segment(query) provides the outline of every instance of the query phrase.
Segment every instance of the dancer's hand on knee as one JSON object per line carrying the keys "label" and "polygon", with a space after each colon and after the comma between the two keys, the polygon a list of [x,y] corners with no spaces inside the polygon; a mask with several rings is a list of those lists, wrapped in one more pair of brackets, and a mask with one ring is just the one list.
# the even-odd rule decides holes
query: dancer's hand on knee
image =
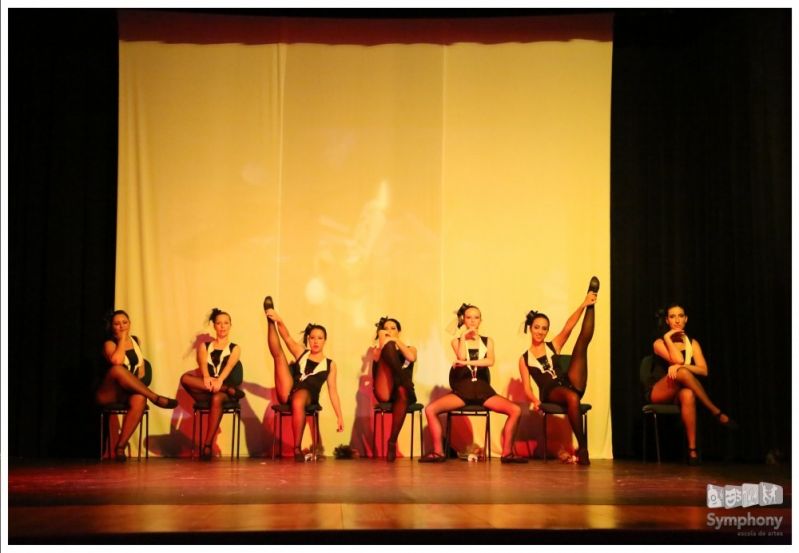
{"label": "dancer's hand on knee", "polygon": [[672,380],[676,380],[678,370],[683,366],[679,364],[673,364],[675,365],[670,365],[668,369],[668,378]]}
{"label": "dancer's hand on knee", "polygon": [[211,375],[204,375],[203,378],[203,382],[204,386],[208,391],[212,391],[212,380],[210,376]]}

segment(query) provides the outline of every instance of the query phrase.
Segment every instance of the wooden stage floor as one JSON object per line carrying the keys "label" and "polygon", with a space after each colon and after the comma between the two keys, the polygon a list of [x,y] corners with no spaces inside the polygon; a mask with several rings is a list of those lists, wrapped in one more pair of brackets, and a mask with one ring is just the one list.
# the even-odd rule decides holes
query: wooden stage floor
{"label": "wooden stage floor", "polygon": [[[270,544],[405,543],[791,543],[791,490],[789,466],[703,464],[699,467],[596,459],[589,468],[535,460],[526,465],[502,465],[496,458],[488,463],[469,463],[459,460],[423,465],[403,457],[391,465],[382,460],[335,460],[330,458],[307,464],[254,458],[237,460],[219,459],[209,462],[159,458],[122,464],[92,461],[10,462],[8,488],[8,535],[10,544],[58,543],[119,544],[186,543]],[[763,481],[784,486],[784,501],[780,506],[719,509],[706,508],[706,484],[737,485]],[[747,519],[743,527],[707,524],[724,516]],[[763,524],[766,516],[783,518],[778,530]]]}

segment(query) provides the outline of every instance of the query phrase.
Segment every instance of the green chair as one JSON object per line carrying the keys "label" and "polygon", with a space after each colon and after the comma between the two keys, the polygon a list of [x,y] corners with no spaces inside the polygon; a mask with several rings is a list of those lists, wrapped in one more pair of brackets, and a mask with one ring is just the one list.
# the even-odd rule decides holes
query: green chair
{"label": "green chair", "polygon": [[[669,416],[680,415],[680,407],[674,404],[664,404],[648,403],[642,406],[643,428],[643,461],[646,462],[647,426],[647,417],[651,415],[653,422],[655,434],[656,457],[659,464],[661,461],[658,425],[658,415]],[[648,355],[642,359],[639,368],[639,376],[642,387],[645,391],[649,385],[654,364],[654,355]]]}
{"label": "green chair", "polygon": [[[377,440],[377,416],[380,415],[381,444],[387,439],[384,434],[384,414],[392,414],[392,403],[388,402],[377,402],[373,409],[373,458],[377,456],[377,450],[376,446]],[[405,412],[411,415],[411,423],[410,427],[411,431],[410,442],[410,458],[413,459],[414,445],[414,429],[415,417],[418,412],[419,416],[419,426],[420,452],[423,446],[423,434],[422,421],[423,417],[422,413],[423,405],[419,403],[408,404]]]}
{"label": "green chair", "polygon": [[[282,422],[283,417],[292,417],[291,404],[275,404],[270,407],[274,411],[272,457],[273,460],[277,458],[276,452],[279,452],[282,458],[282,445],[283,441]],[[317,461],[317,447],[320,441],[319,420],[319,413],[323,408],[318,404],[311,404],[305,407],[306,418],[311,416],[313,425],[312,438],[313,461]]]}
{"label": "green chair", "polygon": [[[193,408],[192,447],[191,457],[195,458],[195,449],[198,457],[202,450],[204,418],[210,415],[210,399],[206,400],[195,401]],[[239,459],[240,451],[241,425],[241,409],[239,399],[229,398],[222,402],[222,418],[226,414],[233,414],[233,423],[231,435],[231,459]],[[243,366],[239,360],[232,370],[227,380],[232,386],[239,387],[243,381]]]}
{"label": "green chair", "polygon": [[[100,460],[102,460],[106,452],[110,455],[110,429],[109,427],[111,415],[126,415],[130,407],[127,403],[118,402],[100,406]],[[146,404],[143,414],[138,426],[138,453],[137,458],[141,461],[142,441],[142,434],[144,434],[145,458],[149,459],[149,406]],[[152,379],[152,367],[149,361],[145,359],[144,362],[145,370],[145,374],[141,381],[148,387]]]}
{"label": "green chair", "polygon": [[[547,438],[547,417],[550,415],[567,415],[566,409],[558,403],[542,402],[539,407],[543,415],[543,450],[545,463],[548,459]],[[553,358],[554,369],[559,377],[563,376],[567,373],[571,357],[571,355],[555,355]],[[582,430],[586,438],[586,448],[588,439],[588,431],[587,414],[592,408],[592,404],[580,403],[580,411],[582,419]]]}

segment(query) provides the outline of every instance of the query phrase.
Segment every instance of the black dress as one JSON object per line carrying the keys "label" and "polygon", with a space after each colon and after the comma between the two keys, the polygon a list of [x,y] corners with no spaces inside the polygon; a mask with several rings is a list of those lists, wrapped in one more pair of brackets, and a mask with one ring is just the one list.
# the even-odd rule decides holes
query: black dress
{"label": "black dress", "polygon": [[311,404],[318,404],[321,389],[328,377],[332,360],[326,358],[321,361],[313,361],[308,358],[309,350],[305,350],[295,362],[291,364],[290,369],[294,382],[290,397],[299,390],[307,390],[310,394],[310,400]]}
{"label": "black dress", "polygon": [[[452,366],[450,372],[449,379],[449,383],[453,393],[461,399],[468,405],[483,405],[486,400],[498,393],[490,386],[490,373],[488,367],[477,367],[473,379],[472,370],[467,366]],[[478,360],[479,356],[479,349],[468,349],[469,360]],[[485,347],[488,342],[488,337],[480,336]]]}

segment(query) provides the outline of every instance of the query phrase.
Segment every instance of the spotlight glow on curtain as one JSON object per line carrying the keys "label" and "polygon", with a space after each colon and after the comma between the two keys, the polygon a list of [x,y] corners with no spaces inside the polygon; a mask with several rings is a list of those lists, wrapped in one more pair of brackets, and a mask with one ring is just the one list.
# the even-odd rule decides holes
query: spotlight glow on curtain
{"label": "spotlight glow on curtain", "polygon": [[[161,394],[177,394],[182,405],[172,413],[154,410],[152,448],[157,455],[186,455],[191,444],[191,399],[179,389],[179,375],[196,366],[193,345],[198,335],[213,331],[205,319],[213,306],[232,313],[232,340],[241,345],[247,397],[243,402],[245,448],[252,456],[270,452],[272,436],[273,371],[261,301],[269,293],[292,330],[299,332],[309,320],[326,325],[329,335],[326,354],[337,361],[345,432],[338,435],[326,389],[322,393],[321,438],[328,455],[341,442],[371,451],[371,382],[365,359],[378,317],[389,314],[403,322],[403,339],[420,350],[414,380],[421,403],[445,389],[453,356],[446,328],[462,301],[479,305],[483,315],[482,333],[493,337],[498,351],[491,381],[497,391],[524,405],[517,360],[530,343],[521,326],[526,312],[533,307],[550,315],[552,338],[582,300],[591,274],[602,279],[595,336],[589,350],[590,447],[593,457],[611,457],[609,398],[609,177],[611,41],[570,38],[567,21],[540,40],[500,42],[326,43],[290,39],[215,43],[209,40],[185,43],[125,37],[123,13],[120,49],[120,128],[118,232],[116,302],[131,313],[133,327],[155,369],[153,388]],[[518,436],[520,453],[541,437],[541,419],[525,412]],[[571,438],[567,422],[550,421],[551,450]],[[482,427],[477,422],[473,434],[460,432],[456,446],[482,442]],[[225,419],[218,445],[227,455],[231,423]],[[409,420],[398,443],[403,454],[408,454]],[[598,18],[601,34],[610,35],[610,19]],[[493,450],[499,452],[500,432],[493,432]],[[500,429],[505,418],[494,414],[493,428]],[[564,350],[570,353],[579,325]],[[284,441],[292,435],[286,423]]]}

